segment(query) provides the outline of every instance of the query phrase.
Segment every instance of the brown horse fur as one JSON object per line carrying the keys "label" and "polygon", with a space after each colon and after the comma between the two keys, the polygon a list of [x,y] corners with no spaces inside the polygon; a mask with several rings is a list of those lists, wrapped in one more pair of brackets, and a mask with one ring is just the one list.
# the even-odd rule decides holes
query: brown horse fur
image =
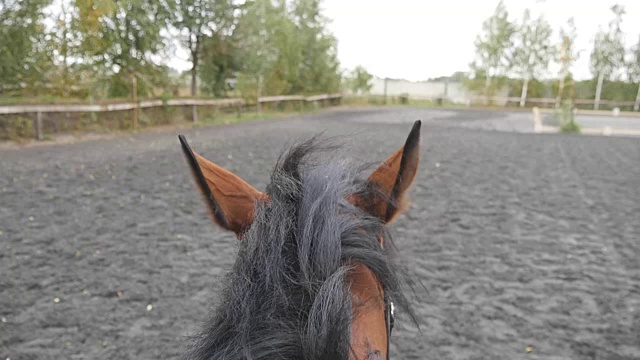
{"label": "brown horse fur", "polygon": [[[309,292],[306,297],[322,297],[322,288],[332,283],[329,279],[338,275],[350,295],[351,316],[346,315],[334,321],[334,329],[317,329],[337,333],[326,338],[326,343],[319,344],[318,336],[300,340],[302,351],[298,353],[287,347],[296,347],[283,340],[272,340],[274,347],[281,345],[286,349],[280,352],[274,349],[266,350],[255,344],[258,339],[247,340],[253,345],[227,339],[231,334],[223,335],[221,330],[228,314],[218,308],[217,317],[192,350],[190,356],[197,359],[214,358],[323,358],[327,356],[347,358],[344,347],[348,348],[348,359],[364,359],[373,356],[388,357],[387,336],[384,312],[384,290],[412,315],[406,302],[400,293],[386,256],[375,261],[358,252],[366,253],[374,259],[377,252],[386,253],[382,246],[363,251],[369,244],[350,242],[349,237],[361,238],[358,232],[368,233],[381,245],[390,238],[383,228],[406,207],[405,194],[416,177],[420,154],[420,121],[416,121],[404,146],[394,153],[368,177],[364,184],[355,187],[353,192],[343,194],[343,200],[368,214],[371,218],[361,217],[361,226],[338,239],[314,239],[312,235],[328,229],[323,227],[323,215],[314,214],[318,219],[308,222],[305,229],[297,230],[290,224],[284,238],[273,239],[288,249],[297,243],[301,248],[292,252],[301,256],[293,267],[302,269],[302,277],[294,283],[303,283]],[[249,248],[269,246],[258,242],[268,239],[260,239],[261,227],[274,226],[281,231],[283,224],[268,225],[262,214],[268,214],[272,207],[285,206],[291,198],[295,198],[294,205],[304,207],[284,211],[299,217],[313,210],[304,210],[305,203],[325,200],[311,194],[305,199],[305,179],[312,182],[323,180],[302,172],[301,161],[314,146],[310,143],[293,149],[274,173],[271,187],[265,192],[260,192],[237,176],[192,151],[184,137],[179,137],[197,183],[208,204],[216,223],[225,229],[234,232],[241,240],[250,242]],[[318,241],[341,242],[343,265],[320,277],[326,279],[317,284],[317,279],[309,282],[314,264],[326,259],[311,259],[313,247],[320,248]],[[259,314],[235,314],[247,322],[256,322]],[[335,339],[346,326],[350,335],[348,340]],[[320,315],[324,320],[325,314],[317,314],[306,319],[307,326]],[[330,181],[322,189],[333,186],[339,191],[342,185]],[[253,334],[234,334],[239,337],[254,336],[259,332],[252,330]],[[283,197],[283,188],[297,189]],[[251,273],[257,271],[239,259]],[[334,289],[336,298],[340,298],[341,291]],[[253,225],[257,215],[260,220],[253,230]],[[314,314],[313,309],[297,310]],[[344,173],[336,173],[334,177],[345,177]],[[287,219],[271,219],[282,222],[291,221]],[[320,299],[330,303],[337,299]],[[304,231],[317,226],[320,230]],[[249,287],[259,285],[253,280]],[[315,304],[319,299],[307,299]],[[231,351],[234,345],[238,347],[236,352]],[[278,258],[276,262],[291,260]],[[298,288],[295,293],[306,293]],[[334,304],[342,310],[344,305]],[[260,279],[263,274],[253,274]],[[274,298],[283,294],[273,293]],[[241,329],[226,329],[237,332]],[[251,324],[255,328],[261,324]]]}

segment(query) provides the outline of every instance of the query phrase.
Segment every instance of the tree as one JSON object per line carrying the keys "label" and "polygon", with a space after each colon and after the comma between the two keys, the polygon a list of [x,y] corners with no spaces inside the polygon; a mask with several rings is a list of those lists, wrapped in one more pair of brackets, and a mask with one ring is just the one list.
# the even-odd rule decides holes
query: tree
{"label": "tree", "polygon": [[216,33],[211,36],[204,38],[202,45],[202,63],[200,64],[199,77],[201,81],[200,87],[202,91],[209,94],[213,94],[217,97],[224,97],[226,89],[226,79],[234,74],[233,72],[239,70],[236,44],[233,42],[233,36],[226,36],[220,33]]}
{"label": "tree", "polygon": [[573,63],[579,59],[580,52],[575,49],[575,42],[577,35],[574,19],[570,18],[567,23],[567,28],[560,28],[560,42],[557,47],[556,60],[560,65],[560,69],[558,75],[559,79],[558,90],[556,100],[556,108],[560,107],[560,106],[564,92],[566,81],[570,74],[570,70]]}
{"label": "tree", "polygon": [[234,35],[238,50],[239,66],[243,78],[252,77],[257,80],[261,78],[264,91],[261,95],[271,95],[328,92],[338,91],[341,81],[336,53],[336,39],[326,31],[326,19],[320,14],[320,2],[316,0],[297,0],[290,2],[279,0],[274,2],[270,0],[253,0],[246,3],[241,15]]}
{"label": "tree", "polygon": [[354,93],[366,93],[370,91],[374,85],[370,81],[374,78],[371,74],[367,72],[365,68],[361,66],[358,66],[352,70],[346,79],[346,87]]}
{"label": "tree", "polygon": [[191,72],[191,95],[195,97],[197,90],[198,66],[202,56],[203,42],[207,39],[221,38],[223,32],[233,23],[234,17],[233,11],[238,7],[230,0],[176,0],[176,15],[174,21],[174,25],[179,31],[180,42],[188,49],[192,65]]}
{"label": "tree", "polygon": [[337,43],[335,37],[326,31],[328,19],[320,13],[320,0],[293,0],[292,19],[295,25],[295,34],[300,45],[300,60],[298,64],[298,80],[292,91],[306,93],[333,92],[338,90],[340,83],[339,64],[337,58]]}
{"label": "tree", "polygon": [[616,17],[610,22],[608,31],[606,32],[601,29],[595,36],[594,47],[591,54],[591,73],[598,78],[595,98],[594,109],[598,110],[604,79],[613,79],[619,69],[623,66],[625,53],[623,33],[621,29],[622,17],[625,13],[624,7],[619,5],[615,5],[610,8]]}
{"label": "tree", "polygon": [[627,63],[627,67],[628,77],[630,82],[638,85],[638,89],[634,105],[634,111],[640,110],[640,35],[638,41],[638,42],[635,46],[631,48],[629,61]]}
{"label": "tree", "polygon": [[129,94],[128,85],[133,77],[138,78],[139,93],[143,94],[164,80],[161,74],[166,74],[166,68],[160,66],[154,61],[166,48],[165,30],[167,29],[173,6],[171,0],[160,1],[148,0],[105,0],[101,1],[85,0],[76,0],[80,16],[80,30],[82,34],[82,42],[81,46],[83,58],[93,70],[95,75],[109,78],[110,96],[125,96]]}
{"label": "tree", "polygon": [[[234,38],[237,44],[239,64],[242,79],[247,78],[253,78],[253,84],[257,83],[260,78],[267,78],[266,90],[275,91],[276,87],[266,72],[274,72],[279,58],[289,53],[287,49],[294,49],[296,46],[288,46],[286,40],[293,37],[288,33],[293,33],[293,25],[283,8],[274,6],[271,0],[252,0],[247,2],[239,18],[236,31],[234,33]],[[285,75],[287,69],[278,69],[281,75]],[[281,33],[279,42],[276,38],[276,33]],[[279,86],[279,90],[286,90]]]}
{"label": "tree", "polygon": [[515,25],[509,21],[507,11],[503,1],[500,0],[493,15],[482,24],[482,32],[477,37],[475,41],[476,53],[476,60],[470,65],[476,74],[483,73],[485,76],[485,92],[488,98],[492,79],[498,76],[504,75],[511,67],[510,56],[509,52],[513,45],[513,36],[516,30]]}
{"label": "tree", "polygon": [[51,85],[55,87],[59,95],[68,96],[73,89],[82,90],[79,86],[81,72],[79,66],[82,60],[81,43],[81,34],[79,30],[79,17],[78,8],[73,2],[73,0],[63,0],[59,2],[57,9],[53,10],[49,17],[54,19],[54,27],[47,32],[45,44],[46,48],[44,51],[51,60],[52,67],[49,72],[48,80]]}
{"label": "tree", "polygon": [[16,89],[19,93],[24,85],[32,88],[35,83],[42,80],[45,75],[44,66],[48,60],[39,49],[43,44],[45,35],[45,28],[43,24],[44,15],[43,10],[49,4],[51,0],[33,0],[29,1],[9,0],[0,0],[0,92],[7,88]]}
{"label": "tree", "polygon": [[523,83],[521,95],[520,106],[524,107],[526,100],[528,87],[530,80],[542,75],[547,69],[553,53],[553,49],[550,42],[552,31],[551,27],[545,19],[541,16],[532,21],[528,8],[524,14],[522,23],[519,27],[515,37],[516,41],[515,48],[513,52],[512,63],[513,68],[523,79]]}

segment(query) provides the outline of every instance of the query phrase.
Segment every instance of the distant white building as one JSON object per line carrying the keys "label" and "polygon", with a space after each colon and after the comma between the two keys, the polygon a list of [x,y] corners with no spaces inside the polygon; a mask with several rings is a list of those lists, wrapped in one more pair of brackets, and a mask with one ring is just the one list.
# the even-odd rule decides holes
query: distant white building
{"label": "distant white building", "polygon": [[[410,98],[421,99],[426,99],[445,98],[452,103],[463,104],[469,104],[474,94],[467,90],[461,82],[448,82],[422,81],[416,82],[399,79],[387,79],[386,92],[387,96],[399,96],[403,94],[408,94]],[[385,95],[385,78],[374,77],[372,80],[373,86],[370,93],[373,95]],[[498,97],[507,97],[507,92],[505,90],[494,95]]]}

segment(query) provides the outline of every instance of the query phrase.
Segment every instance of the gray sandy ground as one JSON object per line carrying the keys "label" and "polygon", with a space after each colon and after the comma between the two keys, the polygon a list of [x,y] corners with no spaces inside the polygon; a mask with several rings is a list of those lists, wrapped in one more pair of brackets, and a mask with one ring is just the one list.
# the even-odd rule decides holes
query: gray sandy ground
{"label": "gray sandy ground", "polygon": [[[351,135],[351,154],[363,161],[382,160],[402,144],[413,120],[423,118],[423,157],[409,212],[395,223],[392,230],[401,256],[423,286],[415,300],[422,328],[418,331],[400,314],[392,340],[392,359],[640,359],[640,143],[639,139],[485,131],[531,126],[507,114],[484,111],[434,111],[423,109],[382,109],[340,110],[297,118],[184,131],[195,149],[263,190],[278,153],[288,144],[326,129],[328,134]],[[212,226],[180,152],[176,132],[139,135],[60,146],[47,146],[0,153],[0,359],[164,359],[178,356],[186,335],[193,334],[209,310],[223,275],[232,265],[237,249],[236,238]],[[525,355],[525,347],[532,346],[533,352]]]}

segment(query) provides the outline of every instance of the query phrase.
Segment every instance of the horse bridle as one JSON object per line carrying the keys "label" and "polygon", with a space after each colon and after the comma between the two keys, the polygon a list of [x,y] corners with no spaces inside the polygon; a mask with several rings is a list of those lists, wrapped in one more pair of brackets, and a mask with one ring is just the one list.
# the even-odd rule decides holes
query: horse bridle
{"label": "horse bridle", "polygon": [[[389,299],[386,291],[384,291],[385,316],[385,320],[387,337],[387,360],[391,359],[390,358],[390,339],[393,328],[394,328],[395,318],[394,310],[395,310],[393,302]],[[384,247],[382,243],[380,243],[380,247],[384,252]]]}
{"label": "horse bridle", "polygon": [[390,347],[389,349],[390,342],[390,338],[392,331],[394,327],[395,318],[394,313],[394,306],[393,302],[388,299],[385,292],[385,318],[387,337],[387,360],[391,359],[390,358]]}

